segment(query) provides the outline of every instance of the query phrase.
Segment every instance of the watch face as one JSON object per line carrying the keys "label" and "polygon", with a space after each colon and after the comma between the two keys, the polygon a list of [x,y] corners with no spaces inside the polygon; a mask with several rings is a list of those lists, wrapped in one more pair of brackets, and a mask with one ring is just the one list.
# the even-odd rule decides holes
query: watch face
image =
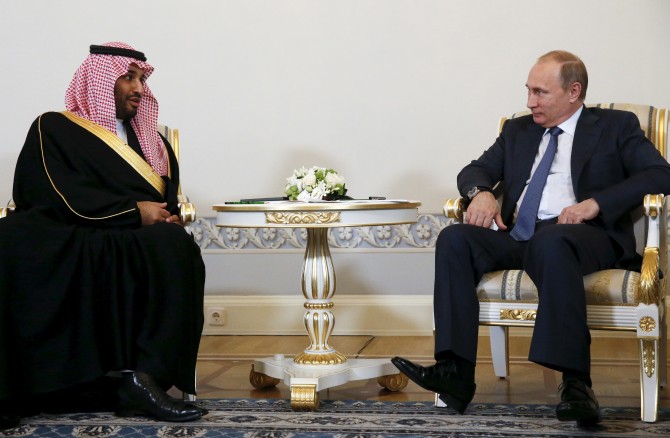
{"label": "watch face", "polygon": [[468,191],[467,195],[469,199],[472,199],[479,191],[478,187],[473,187]]}

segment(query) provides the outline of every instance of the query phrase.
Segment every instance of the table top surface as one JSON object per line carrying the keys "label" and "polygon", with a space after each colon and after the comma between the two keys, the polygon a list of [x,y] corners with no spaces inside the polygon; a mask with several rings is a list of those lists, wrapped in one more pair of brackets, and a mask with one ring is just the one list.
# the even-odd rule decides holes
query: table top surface
{"label": "table top surface", "polygon": [[312,212],[314,211],[379,210],[411,209],[420,207],[422,202],[413,200],[344,200],[342,201],[306,202],[296,201],[268,201],[260,203],[224,203],[212,205],[213,210],[220,212],[255,212],[278,211],[289,211],[293,212],[306,211]]}
{"label": "table top surface", "polygon": [[397,200],[347,200],[345,201],[317,202],[283,201],[269,201],[261,203],[239,203],[217,204],[212,207],[217,213],[217,226],[238,227],[304,227],[319,228],[345,226],[385,225],[417,222],[419,201]]}

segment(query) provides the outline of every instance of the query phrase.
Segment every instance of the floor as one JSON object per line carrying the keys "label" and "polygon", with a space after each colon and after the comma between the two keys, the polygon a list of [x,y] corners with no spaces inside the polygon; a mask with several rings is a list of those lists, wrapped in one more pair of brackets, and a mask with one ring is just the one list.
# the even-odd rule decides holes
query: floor
{"label": "floor", "polygon": [[[282,383],[270,388],[259,390],[250,385],[249,376],[254,359],[268,357],[281,353],[288,357],[302,352],[310,344],[306,336],[206,336],[202,338],[198,363],[198,398],[277,398],[290,399],[290,389]],[[561,378],[559,374],[527,361],[530,337],[526,336],[510,337],[510,377],[501,379],[494,376],[487,336],[480,338],[476,375],[477,391],[473,402],[486,403],[513,403],[556,404],[558,400],[558,387]],[[602,407],[640,407],[639,366],[637,344],[634,338],[618,339],[595,336],[592,341],[592,373],[593,387]],[[387,358],[401,356],[427,364],[432,364],[433,340],[430,336],[417,337],[331,336],[329,344],[349,358]],[[352,382],[319,392],[319,399],[326,400],[433,401],[433,395],[411,382],[402,391],[392,392],[379,386],[375,378]],[[670,391],[664,387],[660,393],[659,408],[670,408]]]}

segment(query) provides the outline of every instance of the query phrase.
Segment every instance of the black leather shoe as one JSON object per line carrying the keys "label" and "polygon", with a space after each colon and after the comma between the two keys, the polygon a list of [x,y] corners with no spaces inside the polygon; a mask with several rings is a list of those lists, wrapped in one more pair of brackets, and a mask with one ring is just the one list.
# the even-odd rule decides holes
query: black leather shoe
{"label": "black leather shoe", "polygon": [[598,402],[592,389],[584,382],[578,379],[570,378],[563,381],[559,388],[562,391],[561,396],[561,401],[557,406],[556,413],[558,421],[576,421],[578,426],[583,427],[589,427],[598,424],[601,420],[601,416]]}
{"label": "black leather shoe", "polygon": [[171,397],[160,387],[150,375],[140,372],[124,373],[122,382],[118,391],[119,401],[116,412],[117,416],[126,417],[138,415],[152,417],[158,420],[174,422],[184,422],[198,419],[203,415],[203,411],[196,407]]}
{"label": "black leather shoe", "polygon": [[197,409],[201,412],[203,416],[208,414],[209,412],[209,410],[203,407],[201,407],[192,403],[188,402],[185,402],[185,403],[187,407],[191,407]]}
{"label": "black leather shoe", "polygon": [[444,361],[439,361],[434,365],[426,367],[421,366],[401,357],[394,357],[391,361],[400,371],[418,385],[427,390],[438,393],[438,397],[449,407],[461,414],[465,411],[468,405],[474,396],[476,385],[474,382],[474,374],[469,378],[464,376],[454,360]]}

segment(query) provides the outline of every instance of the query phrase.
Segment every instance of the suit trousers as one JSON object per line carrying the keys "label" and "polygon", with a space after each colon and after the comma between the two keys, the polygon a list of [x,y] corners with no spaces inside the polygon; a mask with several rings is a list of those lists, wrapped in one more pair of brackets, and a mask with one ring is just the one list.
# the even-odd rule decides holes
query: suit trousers
{"label": "suit trousers", "polygon": [[454,224],[443,229],[438,237],[436,245],[434,299],[435,336],[435,353],[436,359],[450,352],[471,362],[476,363],[479,319],[479,304],[475,287],[486,272],[509,269],[524,269],[538,288],[539,302],[529,356],[529,360],[559,371],[572,370],[582,373],[590,373],[590,337],[586,316],[586,300],[583,281],[584,275],[613,266],[621,252],[617,244],[600,228],[587,224],[552,224],[539,228],[528,242],[517,242],[508,233],[465,224]]}

